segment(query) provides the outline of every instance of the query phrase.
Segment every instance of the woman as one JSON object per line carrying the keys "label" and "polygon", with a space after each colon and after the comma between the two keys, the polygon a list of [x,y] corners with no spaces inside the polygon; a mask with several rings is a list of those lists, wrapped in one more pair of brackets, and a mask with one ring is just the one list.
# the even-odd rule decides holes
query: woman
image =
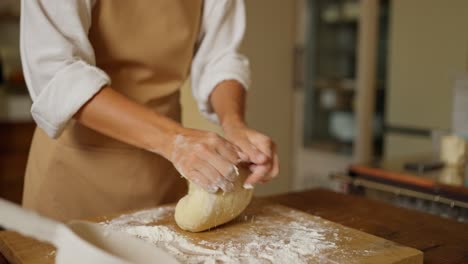
{"label": "woman", "polygon": [[[232,170],[240,162],[249,162],[252,173],[243,186],[251,189],[254,183],[270,181],[278,172],[278,160],[273,143],[268,137],[247,127],[244,120],[245,89],[249,86],[249,72],[247,59],[238,53],[245,27],[244,4],[242,0],[52,0],[26,1],[22,1],[21,46],[23,68],[33,103],[31,112],[38,126],[33,139],[26,173],[23,205],[55,219],[64,220],[116,213],[175,201],[185,193],[185,183],[179,174],[210,192],[230,191],[234,180]],[[226,140],[212,133],[184,128],[180,124],[179,90],[187,77],[191,78],[193,93],[202,112],[210,119],[220,123],[224,130]]]}

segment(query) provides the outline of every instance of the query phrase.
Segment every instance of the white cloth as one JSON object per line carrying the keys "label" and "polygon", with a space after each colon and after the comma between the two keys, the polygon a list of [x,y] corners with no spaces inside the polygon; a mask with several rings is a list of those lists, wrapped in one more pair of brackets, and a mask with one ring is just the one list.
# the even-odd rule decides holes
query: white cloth
{"label": "white cloth", "polygon": [[[67,123],[84,104],[105,85],[111,83],[109,76],[95,65],[94,50],[88,38],[88,31],[91,25],[91,14],[95,0],[22,0],[20,48],[24,74],[30,95],[33,101],[31,112],[36,123],[52,138],[59,137]],[[250,73],[248,60],[238,52],[245,30],[245,11],[244,0],[204,0],[204,8],[198,46],[191,68],[192,91],[202,113],[216,123],[217,118],[212,109],[208,99],[215,86],[225,80],[237,80],[247,89],[250,84]]]}

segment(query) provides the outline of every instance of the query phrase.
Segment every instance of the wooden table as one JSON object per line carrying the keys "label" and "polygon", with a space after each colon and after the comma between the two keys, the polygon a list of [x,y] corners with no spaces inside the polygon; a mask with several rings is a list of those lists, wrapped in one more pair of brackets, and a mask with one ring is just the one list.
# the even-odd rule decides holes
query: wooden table
{"label": "wooden table", "polygon": [[277,203],[301,210],[350,227],[423,251],[425,256],[425,263],[468,263],[468,225],[426,214],[396,207],[355,196],[336,193],[320,189],[306,191],[275,196],[268,198]]}

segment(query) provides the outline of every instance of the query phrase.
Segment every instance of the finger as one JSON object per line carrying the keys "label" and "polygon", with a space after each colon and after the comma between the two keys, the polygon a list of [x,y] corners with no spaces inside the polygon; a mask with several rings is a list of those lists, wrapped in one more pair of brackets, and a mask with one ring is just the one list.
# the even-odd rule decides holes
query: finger
{"label": "finger", "polygon": [[266,152],[269,152],[272,158],[268,163],[263,164],[263,171],[259,174],[264,173],[266,173],[264,175],[258,182],[262,183],[266,183],[270,181],[275,177],[277,176],[279,169],[279,160],[276,151],[276,146],[273,141],[269,138],[267,137],[263,137],[263,138],[256,141],[260,143],[259,148]]}
{"label": "finger", "polygon": [[238,161],[238,163],[247,162],[251,161],[250,160],[248,155],[246,154],[239,148],[239,152],[237,153],[240,158]]}
{"label": "finger", "polygon": [[219,188],[211,182],[208,178],[204,177],[204,175],[198,171],[194,169],[188,173],[188,179],[193,183],[210,193],[215,193],[217,192]]}
{"label": "finger", "polygon": [[194,165],[194,168],[200,172],[203,176],[209,180],[211,185],[223,190],[223,191],[228,192],[234,189],[234,184],[230,182],[219,173],[210,163],[203,160],[201,161]]}
{"label": "finger", "polygon": [[235,143],[241,148],[244,153],[248,155],[250,163],[251,162],[257,164],[262,164],[268,161],[268,157],[263,153],[254,145],[247,140],[243,140]]}
{"label": "finger", "polygon": [[208,142],[210,146],[213,146],[216,151],[217,152],[232,164],[236,164],[240,158],[238,154],[240,150],[238,147],[222,137],[214,133],[209,133]]}
{"label": "finger", "polygon": [[220,155],[230,163],[233,164],[237,164],[244,157],[241,157],[239,153],[242,152],[238,147],[226,141],[227,144],[217,145],[216,148],[216,152]]}
{"label": "finger", "polygon": [[194,160],[192,164],[193,170],[195,170],[199,172],[199,176],[201,176],[207,184],[214,186],[216,186],[217,178],[220,177],[219,173],[208,163],[204,160],[198,158]]}
{"label": "finger", "polygon": [[225,180],[226,179],[219,178],[218,183],[217,181],[217,186],[225,192],[231,192],[233,191],[235,186],[234,185],[233,183]]}
{"label": "finger", "polygon": [[256,183],[261,181],[267,174],[270,169],[270,165],[253,165],[249,168],[251,168],[252,173],[247,179],[245,182],[244,187],[245,189],[245,186],[252,186]]}
{"label": "finger", "polygon": [[258,135],[260,136],[255,137],[251,140],[252,144],[254,144],[256,148],[266,155],[269,159],[270,160],[266,161],[264,162],[269,162],[272,158],[274,154],[275,150],[275,145],[273,141],[268,137],[263,135]]}
{"label": "finger", "polygon": [[244,184],[243,187],[246,189],[252,189],[255,184],[259,183],[264,176],[261,174],[252,173],[247,179]]}
{"label": "finger", "polygon": [[275,154],[273,156],[271,169],[263,179],[261,179],[261,182],[264,183],[271,181],[273,179],[278,176],[279,170],[279,158],[277,154],[274,149]]}
{"label": "finger", "polygon": [[218,171],[220,175],[227,179],[227,180],[231,182],[235,180],[237,176],[235,172],[234,165],[236,163],[232,163],[222,157],[219,153],[215,152],[206,152],[208,153],[204,153],[202,158]]}
{"label": "finger", "polygon": [[238,159],[237,161],[238,163],[243,162],[248,162],[249,160],[249,159],[248,155],[245,154],[240,147],[233,143],[228,141],[233,148],[237,155]]}
{"label": "finger", "polygon": [[280,168],[280,164],[278,155],[276,152],[273,157],[273,165],[272,169],[273,168],[271,173],[271,177],[274,178],[278,176]]}

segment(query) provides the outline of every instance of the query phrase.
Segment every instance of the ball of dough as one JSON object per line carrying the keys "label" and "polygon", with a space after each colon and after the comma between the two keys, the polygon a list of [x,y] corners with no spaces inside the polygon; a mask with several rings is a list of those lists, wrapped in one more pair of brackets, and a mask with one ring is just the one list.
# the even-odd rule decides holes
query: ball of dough
{"label": "ball of dough", "polygon": [[253,189],[244,189],[243,184],[250,172],[246,169],[240,169],[238,177],[234,184],[235,186],[233,192],[227,192],[219,191],[216,193],[209,193],[195,184],[189,182],[189,189],[188,194],[178,201],[175,211],[175,220],[178,226],[185,230],[193,232],[201,232],[228,222],[240,215],[249,204],[253,195]]}

